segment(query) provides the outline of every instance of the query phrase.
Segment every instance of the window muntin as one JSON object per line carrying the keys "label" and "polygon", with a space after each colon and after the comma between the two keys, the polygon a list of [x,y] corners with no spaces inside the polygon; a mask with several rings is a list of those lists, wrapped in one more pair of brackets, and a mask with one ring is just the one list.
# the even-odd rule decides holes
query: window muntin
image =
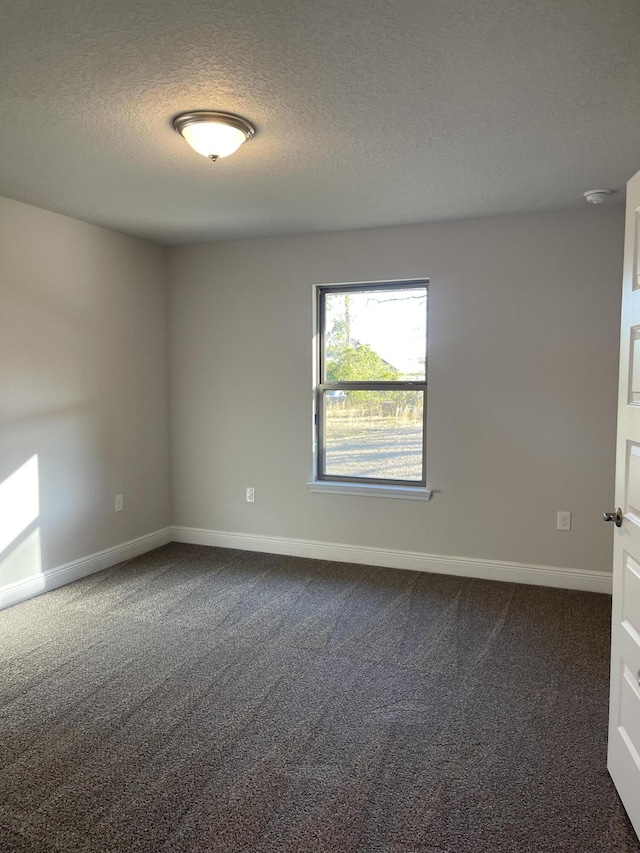
{"label": "window muntin", "polygon": [[420,486],[426,486],[425,442],[426,404],[427,314],[427,280],[394,283],[327,286],[317,287],[318,347],[316,389],[317,480]]}

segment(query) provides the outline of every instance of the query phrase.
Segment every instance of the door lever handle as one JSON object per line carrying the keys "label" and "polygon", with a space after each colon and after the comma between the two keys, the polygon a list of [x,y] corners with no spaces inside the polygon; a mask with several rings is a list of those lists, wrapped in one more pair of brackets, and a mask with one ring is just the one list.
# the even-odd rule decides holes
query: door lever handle
{"label": "door lever handle", "polygon": [[623,515],[622,509],[618,506],[614,512],[607,512],[603,513],[603,517],[604,521],[614,521],[617,528],[622,526]]}

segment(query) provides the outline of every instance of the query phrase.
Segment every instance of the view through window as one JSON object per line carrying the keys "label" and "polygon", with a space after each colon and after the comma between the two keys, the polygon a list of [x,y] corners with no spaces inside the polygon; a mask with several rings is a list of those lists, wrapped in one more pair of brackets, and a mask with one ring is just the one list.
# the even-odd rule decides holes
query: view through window
{"label": "view through window", "polygon": [[427,280],[394,283],[318,287],[318,344],[317,411],[318,479],[351,482],[368,482],[422,486],[426,483],[425,439],[426,407],[427,309]]}

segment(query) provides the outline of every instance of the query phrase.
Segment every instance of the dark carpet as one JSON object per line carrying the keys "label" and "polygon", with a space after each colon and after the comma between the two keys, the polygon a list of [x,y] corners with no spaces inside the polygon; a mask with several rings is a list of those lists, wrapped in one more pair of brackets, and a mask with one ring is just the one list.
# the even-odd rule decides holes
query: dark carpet
{"label": "dark carpet", "polygon": [[194,546],[173,544],[0,613],[0,850],[4,853],[164,853],[313,853],[419,853],[511,853],[556,851],[636,853],[640,850],[606,770],[610,600],[606,596]]}

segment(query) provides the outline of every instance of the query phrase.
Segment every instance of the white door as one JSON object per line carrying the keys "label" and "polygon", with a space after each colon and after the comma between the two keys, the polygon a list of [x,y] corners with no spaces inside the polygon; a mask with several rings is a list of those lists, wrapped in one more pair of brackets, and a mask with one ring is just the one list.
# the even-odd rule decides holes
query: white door
{"label": "white door", "polygon": [[614,537],[612,649],[608,768],[636,832],[640,835],[640,171],[628,183],[627,198],[622,308],[615,499],[622,512],[617,519]]}

